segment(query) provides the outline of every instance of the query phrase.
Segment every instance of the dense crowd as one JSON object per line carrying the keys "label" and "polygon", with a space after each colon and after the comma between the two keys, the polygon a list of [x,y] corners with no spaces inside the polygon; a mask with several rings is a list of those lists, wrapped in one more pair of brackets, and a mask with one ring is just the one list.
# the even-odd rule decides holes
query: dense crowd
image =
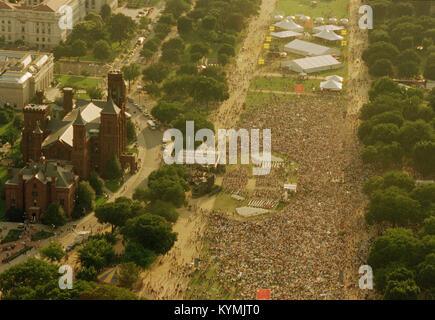
{"label": "dense crowd", "polygon": [[[237,221],[218,213],[211,213],[207,235],[212,240],[211,255],[217,257],[219,262],[218,277],[225,291],[236,285],[238,298],[254,299],[258,288],[268,288],[272,290],[272,299],[339,299],[345,297],[345,278],[356,277],[365,252],[358,252],[358,248],[364,247],[354,242],[354,231],[365,226],[361,214],[366,200],[359,189],[368,176],[358,158],[359,147],[356,138],[356,116],[344,113],[346,102],[344,97],[323,95],[315,96],[295,96],[291,100],[272,95],[258,107],[245,114],[242,121],[242,127],[272,128],[272,150],[298,162],[298,190],[296,196],[283,211],[261,220]],[[358,286],[356,280],[350,286]]]}

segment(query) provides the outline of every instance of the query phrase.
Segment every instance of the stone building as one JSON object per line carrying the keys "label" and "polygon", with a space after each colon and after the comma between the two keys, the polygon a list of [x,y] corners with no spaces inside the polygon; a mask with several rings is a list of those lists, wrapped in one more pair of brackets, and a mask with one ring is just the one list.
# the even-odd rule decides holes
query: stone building
{"label": "stone building", "polygon": [[75,172],[82,178],[86,179],[92,170],[103,173],[107,161],[115,156],[119,159],[124,168],[129,168],[133,173],[138,168],[134,153],[127,153],[126,146],[127,137],[126,132],[127,119],[131,116],[126,111],[127,98],[126,93],[126,84],[120,71],[111,71],[108,75],[108,101],[90,100],[74,100],[72,88],[64,88],[63,106],[63,119],[51,118],[51,106],[39,104],[29,105],[24,108],[24,127],[22,133],[22,148],[23,158],[25,162],[38,159],[43,155],[47,159],[66,160],[72,162]]}
{"label": "stone building", "polygon": [[47,49],[55,47],[61,41],[65,41],[71,29],[60,27],[59,21],[65,15],[63,9],[65,5],[71,8],[71,21],[72,25],[83,19],[89,10],[100,14],[102,5],[107,4],[113,9],[117,8],[118,0],[27,0],[19,1],[16,5],[5,0],[0,0],[0,37],[4,37],[5,41],[12,43],[18,40],[22,40],[27,45],[33,48]]}
{"label": "stone building", "polygon": [[[24,127],[22,131],[22,147],[23,159],[28,165],[23,169],[10,169],[8,180],[5,185],[6,195],[6,210],[12,207],[23,208],[29,217],[39,220],[50,203],[57,201],[62,204],[67,215],[71,215],[74,205],[74,196],[76,185],[76,180],[88,178],[91,171],[95,170],[102,174],[108,161],[115,156],[119,159],[123,168],[135,172],[137,168],[136,154],[127,152],[126,137],[126,129],[127,121],[130,116],[126,110],[127,99],[126,92],[126,84],[121,71],[111,71],[108,75],[108,96],[107,101],[94,100],[74,100],[72,88],[65,88],[62,106],[63,110],[63,118],[52,118],[51,113],[51,106],[42,104],[42,91],[38,92],[38,104],[27,105],[23,110],[24,116]],[[57,178],[53,178],[53,173]]]}
{"label": "stone building", "polygon": [[50,86],[53,80],[54,56],[50,53],[26,52],[0,50],[0,105],[8,103],[12,106],[16,105],[20,109],[31,101],[35,92],[39,90],[44,90]]}
{"label": "stone building", "polygon": [[22,209],[31,221],[39,221],[43,214],[51,202],[58,202],[62,206],[67,217],[70,217],[73,211],[75,199],[75,192],[78,184],[79,178],[73,171],[73,166],[67,162],[52,160],[46,160],[42,156],[39,161],[29,163],[23,168],[8,168],[8,179],[5,184],[6,208],[8,210],[13,207]]}

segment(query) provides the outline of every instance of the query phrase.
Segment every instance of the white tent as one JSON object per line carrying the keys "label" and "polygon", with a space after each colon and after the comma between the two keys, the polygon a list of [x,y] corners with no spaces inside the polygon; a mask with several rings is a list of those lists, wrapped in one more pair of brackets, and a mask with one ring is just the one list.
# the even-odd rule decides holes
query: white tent
{"label": "white tent", "polygon": [[244,206],[246,207],[242,207],[236,208],[236,212],[240,215],[244,217],[250,217],[268,213],[269,211],[270,210],[259,208],[250,207]]}
{"label": "white tent", "polygon": [[343,82],[343,78],[337,75],[333,75],[325,77],[325,80],[333,80],[337,82]]}
{"label": "white tent", "polygon": [[318,18],[315,18],[315,22],[319,23],[323,23],[324,22],[324,18],[320,17],[316,17]]}
{"label": "white tent", "polygon": [[343,37],[336,34],[332,31],[322,30],[322,31],[314,35],[314,37],[320,38],[323,39],[330,41],[334,41],[341,40],[345,39]]}
{"label": "white tent", "polygon": [[295,31],[301,31],[305,29],[301,26],[292,21],[290,21],[286,19],[274,24],[273,26],[286,30]]}
{"label": "white tent", "polygon": [[276,20],[282,20],[283,18],[283,16],[281,15],[277,15],[273,18]]}
{"label": "white tent", "polygon": [[287,16],[286,19],[290,20],[294,20],[295,18],[295,16]]}
{"label": "white tent", "polygon": [[284,45],[284,51],[305,56],[317,56],[331,54],[340,55],[340,51],[336,49],[332,48],[301,40],[296,39]]}
{"label": "white tent", "polygon": [[319,32],[324,30],[331,31],[341,30],[345,28],[343,26],[331,25],[321,25],[323,26],[318,26],[313,28],[313,30]]}
{"label": "white tent", "polygon": [[282,62],[281,65],[282,68],[286,68],[292,71],[300,73],[302,72],[309,73],[318,72],[340,68],[343,65],[330,55],[324,55],[322,56],[310,57],[288,61]]}
{"label": "white tent", "polygon": [[311,19],[311,17],[307,16],[305,16],[301,18],[301,20],[306,21],[312,20]]}
{"label": "white tent", "polygon": [[340,23],[344,24],[348,24],[349,20],[346,18],[342,18],[341,20],[340,18]]}
{"label": "white tent", "polygon": [[302,36],[302,34],[297,32],[291,31],[282,31],[280,32],[271,32],[270,35],[277,38],[283,39],[287,38],[294,37]]}
{"label": "white tent", "polygon": [[329,22],[333,23],[337,23],[337,19],[335,18],[329,18]]}
{"label": "white tent", "polygon": [[323,89],[331,90],[336,91],[342,90],[342,83],[335,81],[331,79],[320,83],[320,88]]}

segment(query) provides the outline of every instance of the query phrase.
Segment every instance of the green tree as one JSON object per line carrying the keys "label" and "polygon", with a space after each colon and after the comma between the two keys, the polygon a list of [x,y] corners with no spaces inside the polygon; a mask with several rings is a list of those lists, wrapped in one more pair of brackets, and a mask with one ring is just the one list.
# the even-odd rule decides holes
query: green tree
{"label": "green tree", "polygon": [[49,259],[52,262],[56,261],[58,262],[65,256],[65,252],[64,251],[61,243],[56,241],[52,241],[51,243],[46,246],[42,247],[39,251],[42,257]]}
{"label": "green tree", "polygon": [[180,35],[185,35],[191,33],[193,30],[193,20],[190,18],[186,16],[182,16],[178,19],[177,24],[177,28]]}
{"label": "green tree", "polygon": [[86,89],[87,93],[91,100],[92,99],[99,100],[103,98],[103,89],[99,87],[90,87]]}
{"label": "green tree", "polygon": [[433,130],[430,125],[422,120],[413,121],[413,122],[409,121],[405,122],[403,126],[400,128],[398,136],[399,141],[405,150],[411,152],[415,144],[420,141],[425,141],[432,140]]}
{"label": "green tree", "polygon": [[116,229],[117,227],[121,227],[125,225],[127,219],[131,218],[131,211],[130,204],[125,203],[121,202],[109,202],[111,203],[106,203],[96,208],[95,215],[100,223],[109,223],[112,228],[112,234]]}
{"label": "green tree", "polygon": [[112,50],[109,44],[106,40],[98,40],[95,44],[94,46],[93,53],[96,59],[97,58],[99,60],[106,60],[110,58],[112,53]]}
{"label": "green tree", "polygon": [[184,12],[188,10],[190,6],[186,1],[182,0],[169,0],[167,1],[166,2],[166,6],[165,11],[173,14],[174,18],[178,19],[181,15]]}
{"label": "green tree", "polygon": [[369,66],[369,73],[374,76],[378,77],[387,76],[392,76],[393,74],[393,66],[392,61],[386,58],[380,58],[382,59],[375,60],[372,65]]}
{"label": "green tree", "polygon": [[126,132],[127,136],[127,143],[130,144],[137,140],[136,128],[135,127],[133,122],[129,119],[130,120],[127,120]]}
{"label": "green tree", "polygon": [[204,17],[201,22],[201,27],[206,30],[210,31],[215,29],[217,23],[217,19],[214,16],[208,15]]}
{"label": "green tree", "polygon": [[108,23],[108,27],[111,39],[116,42],[121,42],[125,40],[131,39],[135,32],[137,28],[137,24],[132,18],[121,13],[117,13],[119,14],[112,15]]}
{"label": "green tree", "polygon": [[63,208],[62,207],[58,202],[52,202],[48,207],[41,220],[42,223],[46,225],[54,225],[57,227],[62,226],[66,223],[66,219]]}
{"label": "green tree", "polygon": [[143,73],[143,77],[144,81],[150,81],[154,83],[159,83],[163,81],[168,75],[169,71],[168,67],[164,64],[160,63],[156,63],[144,69],[142,73]]}
{"label": "green tree", "polygon": [[106,165],[104,169],[104,173],[103,178],[111,180],[116,180],[120,179],[123,175],[123,171],[119,160],[116,156],[114,156],[110,159],[108,159]]}
{"label": "green tree", "polygon": [[93,284],[92,286],[82,292],[79,299],[84,300],[137,300],[137,296],[132,292],[127,289],[114,286],[110,285],[100,284]]}
{"label": "green tree", "polygon": [[177,221],[179,215],[175,207],[172,203],[159,200],[154,200],[156,201],[153,201],[147,205],[146,209],[149,213],[160,216],[164,218],[168,221],[174,223]]}
{"label": "green tree", "polygon": [[82,40],[76,39],[72,44],[72,52],[71,50],[72,55],[76,57],[80,57],[86,55],[87,51],[87,49],[86,42]]}
{"label": "green tree", "polygon": [[127,220],[125,226],[121,228],[121,233],[123,236],[131,241],[141,244],[143,247],[151,250],[158,254],[163,254],[170,250],[177,238],[177,234],[172,231],[172,225],[162,217],[145,213],[144,215]]}
{"label": "green tree", "polygon": [[76,278],[79,279],[86,281],[96,281],[97,279],[98,273],[96,269],[92,266],[88,267],[82,267],[77,273],[77,274]]}
{"label": "green tree", "polygon": [[107,22],[108,22],[110,18],[112,13],[111,11],[111,7],[109,5],[105,4],[101,7],[101,11],[100,14],[103,20]]}
{"label": "green tree", "polygon": [[407,267],[412,267],[418,264],[423,258],[424,254],[422,241],[414,237],[411,230],[400,228],[396,228],[394,229],[388,229],[379,237],[375,240],[370,250],[367,262],[375,271],[379,268],[383,268],[393,263],[400,263]]}
{"label": "green tree", "polygon": [[125,79],[128,81],[129,87],[129,91],[130,89],[130,85],[132,80],[133,82],[141,73],[140,67],[136,64],[135,63],[131,63],[131,64],[123,66],[121,69],[124,74]]}
{"label": "green tree", "polygon": [[368,223],[373,223],[388,222],[395,226],[406,226],[412,223],[421,221],[424,217],[422,214],[419,202],[414,200],[401,190],[396,187],[391,187],[385,190],[379,190],[372,193],[369,210],[366,213],[366,219]]}
{"label": "green tree", "polygon": [[389,300],[414,300],[418,299],[418,295],[419,295],[421,290],[417,285],[414,280],[409,279],[405,281],[389,281],[385,290],[384,299]]}
{"label": "green tree", "polygon": [[103,181],[95,170],[92,170],[89,177],[89,183],[94,191],[96,195],[101,196],[103,193],[104,181]]}
{"label": "green tree", "polygon": [[79,256],[79,260],[82,266],[88,268],[92,266],[99,272],[106,266],[113,262],[115,258],[115,253],[111,244],[103,239],[99,240],[95,239],[91,239],[83,247],[78,250]]}
{"label": "green tree", "polygon": [[416,281],[421,288],[426,289],[431,289],[435,288],[435,253],[431,253],[426,256],[424,261],[418,265],[417,270]]}
{"label": "green tree", "polygon": [[26,300],[30,299],[34,300],[49,299],[75,299],[81,291],[86,287],[86,283],[80,281],[76,281],[72,290],[60,290],[58,283],[59,279],[58,268],[50,263],[34,258],[29,258],[28,260],[11,267],[0,275],[0,290],[2,293],[2,299],[7,300]]}
{"label": "green tree", "polygon": [[178,102],[172,102],[174,103],[164,101],[160,101],[157,105],[152,108],[151,112],[152,116],[161,122],[164,123],[168,124],[175,120],[183,111],[181,104]]}
{"label": "green tree", "polygon": [[435,172],[435,168],[433,164],[435,163],[435,141],[419,141],[414,145],[412,153],[412,158],[415,166],[418,171],[424,175],[431,175]]}
{"label": "green tree", "polygon": [[86,212],[90,212],[94,209],[95,193],[94,189],[93,189],[88,181],[81,181],[78,186],[76,196],[76,203],[75,205],[78,210]]}
{"label": "green tree", "polygon": [[6,211],[5,216],[6,221],[13,222],[23,222],[24,212],[22,209],[14,207],[11,207],[10,209]]}
{"label": "green tree", "polygon": [[120,264],[119,269],[120,267],[119,276],[119,284],[123,287],[130,289],[136,284],[139,279],[139,275],[140,269],[135,263],[131,262],[126,262],[128,263],[124,263]]}
{"label": "green tree", "polygon": [[132,262],[141,267],[145,269],[149,267],[154,260],[155,260],[156,256],[153,251],[150,250],[143,247],[142,245],[135,242],[129,241],[127,244],[122,260],[126,262]]}

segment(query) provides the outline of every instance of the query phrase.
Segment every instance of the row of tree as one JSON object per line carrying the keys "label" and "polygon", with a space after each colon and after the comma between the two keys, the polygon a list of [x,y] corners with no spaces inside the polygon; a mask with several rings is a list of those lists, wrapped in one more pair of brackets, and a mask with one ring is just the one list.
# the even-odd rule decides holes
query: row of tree
{"label": "row of tree", "polygon": [[413,178],[401,171],[403,165],[412,166],[429,179],[435,172],[434,113],[434,90],[427,97],[422,90],[413,88],[404,89],[386,76],[374,82],[369,92],[370,101],[361,108],[361,122],[358,132],[359,137],[366,146],[361,154],[363,161],[375,165],[382,170],[395,168],[395,171],[388,171],[381,176],[371,177],[365,184],[363,190],[370,200],[365,216],[367,224],[377,224],[382,228],[387,228],[380,237],[374,240],[370,250],[367,262],[374,270],[376,290],[386,299],[435,299],[435,182],[416,183]]}
{"label": "row of tree", "polygon": [[113,56],[112,44],[116,43],[120,46],[123,42],[127,42],[134,36],[138,26],[132,18],[121,13],[116,14],[112,14],[108,5],[102,7],[101,15],[90,11],[86,16],[84,20],[79,22],[74,25],[73,29],[66,42],[60,44],[54,48],[53,52],[56,59],[63,57],[80,57],[86,55],[91,49],[96,59],[101,60],[108,60]]}
{"label": "row of tree", "polygon": [[423,175],[430,176],[435,173],[435,169],[433,165],[435,161],[435,136],[434,132],[435,122],[435,92],[434,88],[426,97],[423,90],[415,88],[404,89],[388,77],[384,77],[375,81],[369,92],[370,101],[362,106],[360,118],[362,122],[358,130],[359,139],[366,145],[361,155],[364,162],[387,168],[392,166],[399,168],[405,162],[411,161],[414,167]]}
{"label": "row of tree", "polygon": [[372,0],[367,3],[373,8],[374,28],[369,31],[369,37],[370,45],[363,53],[363,59],[367,64],[369,68],[369,73],[374,76],[393,76],[397,75],[402,78],[412,78],[417,76],[423,74],[425,78],[435,80],[435,18],[430,16],[430,3],[421,1],[402,1],[380,0]]}

